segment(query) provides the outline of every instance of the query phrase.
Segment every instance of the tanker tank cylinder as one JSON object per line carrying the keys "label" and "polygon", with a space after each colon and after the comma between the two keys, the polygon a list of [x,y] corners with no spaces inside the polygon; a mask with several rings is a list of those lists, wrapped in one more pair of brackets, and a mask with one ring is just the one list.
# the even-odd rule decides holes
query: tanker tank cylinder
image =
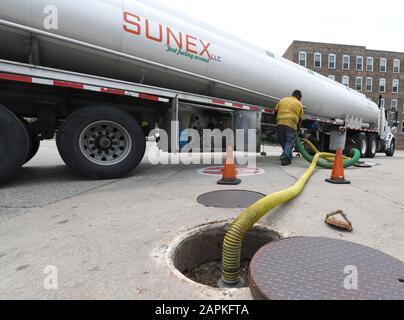
{"label": "tanker tank cylinder", "polygon": [[[373,127],[377,126],[380,112],[376,104],[367,100],[365,96],[340,84],[247,42],[180,13],[159,2],[140,0],[107,1],[95,0],[91,1],[71,0],[63,2],[63,11],[59,10],[59,27],[57,31],[37,29],[43,22],[43,17],[36,14],[44,10],[42,1],[20,0],[1,0],[0,5],[0,34],[4,34],[0,48],[0,60],[15,57],[16,61],[26,62],[26,46],[23,40],[37,39],[41,54],[39,61],[42,66],[95,75],[120,80],[134,82],[186,92],[205,95],[209,87],[208,95],[225,100],[239,101],[248,104],[262,106],[273,106],[282,98],[288,96],[297,88],[304,88],[304,102],[306,113],[316,117],[328,119],[345,119],[349,116],[355,119],[359,119]],[[80,20],[92,21],[83,29]],[[23,12],[26,18],[21,19]]]}
{"label": "tanker tank cylinder", "polygon": [[146,69],[142,70],[139,72],[140,78],[138,82],[140,84],[144,84],[145,82],[148,71],[149,70],[144,70]]}

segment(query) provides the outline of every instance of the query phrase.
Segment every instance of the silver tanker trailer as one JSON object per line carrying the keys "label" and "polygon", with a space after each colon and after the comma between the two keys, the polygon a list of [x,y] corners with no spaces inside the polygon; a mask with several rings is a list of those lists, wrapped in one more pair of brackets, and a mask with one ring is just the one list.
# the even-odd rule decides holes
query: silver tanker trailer
{"label": "silver tanker trailer", "polygon": [[[159,2],[147,0],[1,0],[0,8],[0,181],[8,179],[37,152],[41,140],[51,139],[56,135],[59,152],[65,163],[82,176],[93,179],[107,179],[120,177],[129,173],[138,165],[145,153],[145,134],[157,127],[165,129],[177,141],[166,150],[178,152],[181,133],[188,127],[201,132],[205,129],[255,129],[259,138],[266,130],[274,128],[273,110],[276,103],[296,89],[303,90],[306,115],[304,123],[307,135],[323,149],[329,149],[342,141],[348,148],[359,147],[364,157],[374,157],[378,151],[393,156],[395,148],[394,124],[388,125],[385,110],[358,92],[206,24],[183,15]],[[171,126],[172,121],[178,121],[179,125]],[[37,119],[32,123],[26,118]]]}

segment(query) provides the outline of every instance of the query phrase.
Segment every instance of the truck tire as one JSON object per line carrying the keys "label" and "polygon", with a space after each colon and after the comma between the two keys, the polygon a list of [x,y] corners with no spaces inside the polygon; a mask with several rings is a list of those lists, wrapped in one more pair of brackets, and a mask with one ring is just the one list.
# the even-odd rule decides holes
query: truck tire
{"label": "truck tire", "polygon": [[357,136],[357,142],[356,144],[357,150],[358,148],[361,153],[361,158],[366,158],[367,156],[369,147],[368,140],[365,134],[361,134]]}
{"label": "truck tire", "polygon": [[33,134],[31,129],[31,125],[27,120],[23,119],[21,119],[27,130],[30,137],[29,151],[28,152],[27,158],[24,164],[28,163],[29,161],[33,159],[38,152],[40,147],[40,139]]}
{"label": "truck tire", "polygon": [[395,139],[394,138],[391,144],[391,148],[386,150],[386,152],[385,152],[387,157],[393,157],[395,153],[396,145]]}
{"label": "truck tire", "polygon": [[28,155],[25,163],[27,163],[33,159],[36,155],[38,153],[40,146],[40,140],[36,138],[32,137],[34,138],[31,138],[31,147],[30,151]]}
{"label": "truck tire", "polygon": [[371,159],[375,158],[376,155],[378,150],[378,141],[376,136],[372,134],[367,136],[368,144],[367,157]]}
{"label": "truck tire", "polygon": [[26,128],[19,118],[12,113],[12,112],[0,105],[0,183],[5,182],[17,173],[25,162],[29,151],[30,139]]}
{"label": "truck tire", "polygon": [[79,110],[70,115],[63,124],[60,129],[57,143],[60,155],[65,162],[71,169],[84,178],[96,180],[113,179],[119,178],[125,176],[133,171],[140,163],[145,153],[146,141],[144,133],[134,118],[126,112],[119,109],[101,106],[91,106]]}

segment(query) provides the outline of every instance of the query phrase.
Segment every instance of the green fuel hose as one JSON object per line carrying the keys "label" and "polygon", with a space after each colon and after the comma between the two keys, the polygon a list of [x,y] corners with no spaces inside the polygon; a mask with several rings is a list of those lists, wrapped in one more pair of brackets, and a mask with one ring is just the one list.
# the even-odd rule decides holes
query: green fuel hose
{"label": "green fuel hose", "polygon": [[[311,141],[307,139],[302,139],[303,143],[307,145],[314,153],[315,154],[320,153],[320,152],[314,145]],[[335,154],[330,154],[330,156],[328,157],[324,157],[324,159],[330,162],[333,162],[334,164],[335,158]],[[343,156],[343,160],[349,160],[352,159],[346,156]]]}
{"label": "green fuel hose", "polygon": [[[309,169],[305,173],[296,183],[295,185],[289,188],[267,196],[243,211],[240,215],[229,227],[224,240],[222,262],[222,279],[225,284],[232,285],[237,285],[240,281],[241,251],[243,240],[247,234],[259,220],[272,210],[277,207],[290,201],[298,196],[303,190],[305,186],[315,171],[318,165],[331,170],[333,164],[321,158],[329,158],[336,156],[333,154],[316,152],[316,156],[311,156],[307,151],[300,139],[297,143],[298,150],[303,156],[307,160],[311,162]],[[344,166],[347,167],[351,166],[358,162],[360,158],[360,151],[354,150],[352,159],[348,159],[344,161]]]}
{"label": "green fuel hose", "polygon": [[[309,147],[313,149],[314,147],[314,152],[318,153],[318,152],[311,143],[307,140],[301,141],[298,137],[296,145],[297,150],[308,162],[312,162],[314,158],[309,154],[304,145],[305,142]],[[355,165],[361,159],[361,154],[359,150],[353,148],[352,153],[352,158],[345,158],[344,163],[344,169]],[[335,158],[335,154],[329,153],[321,153],[321,158],[318,162],[318,166],[327,169],[333,169],[333,162],[328,161],[325,159]]]}

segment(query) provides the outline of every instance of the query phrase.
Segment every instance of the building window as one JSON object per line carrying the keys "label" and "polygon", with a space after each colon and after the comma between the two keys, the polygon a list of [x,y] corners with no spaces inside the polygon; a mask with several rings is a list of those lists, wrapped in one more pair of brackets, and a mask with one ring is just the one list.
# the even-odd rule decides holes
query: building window
{"label": "building window", "polygon": [[367,79],[366,77],[366,91],[368,92],[372,92],[373,90],[373,78],[368,77]]}
{"label": "building window", "polygon": [[349,76],[343,76],[342,79],[342,84],[346,86],[347,87],[349,87],[350,83],[349,83],[350,81]]}
{"label": "building window", "polygon": [[374,59],[372,57],[368,57],[367,60],[367,62],[366,71],[371,72],[373,71]]}
{"label": "building window", "polygon": [[335,75],[329,75],[328,78],[334,81],[335,81]]}
{"label": "building window", "polygon": [[400,61],[399,59],[395,59],[394,62],[393,69],[393,73],[400,73]]}
{"label": "building window", "polygon": [[328,68],[331,69],[335,69],[336,67],[336,55],[334,54],[329,54],[328,61]]}
{"label": "building window", "polygon": [[387,72],[387,59],[385,58],[381,58],[380,61],[380,72]]}
{"label": "building window", "polygon": [[299,53],[299,65],[306,67],[307,63],[307,53],[302,51],[300,52]]}
{"label": "building window", "polygon": [[356,82],[355,89],[358,91],[362,91],[362,85],[363,81],[362,77],[358,77],[356,78]]}
{"label": "building window", "polygon": [[381,99],[380,102],[380,106],[381,108],[385,108],[385,99]]}
{"label": "building window", "polygon": [[317,68],[321,68],[322,64],[322,54],[320,53],[315,53],[314,56],[314,67]]}
{"label": "building window", "polygon": [[404,134],[404,120],[402,123],[402,134]]}
{"label": "building window", "polygon": [[394,81],[393,79],[393,87],[392,92],[394,93],[398,93],[399,91],[399,80],[395,79]]}
{"label": "building window", "polygon": [[380,79],[379,82],[379,92],[384,93],[386,92],[386,80],[384,79]]}
{"label": "building window", "polygon": [[343,55],[343,61],[342,66],[343,64],[343,70],[349,70],[350,68],[350,56],[348,55]]}
{"label": "building window", "polygon": [[395,112],[393,113],[397,112],[398,102],[396,99],[393,99],[391,102],[391,112]]}
{"label": "building window", "polygon": [[356,60],[356,70],[359,71],[363,71],[363,64],[364,60],[362,56],[358,56]]}

